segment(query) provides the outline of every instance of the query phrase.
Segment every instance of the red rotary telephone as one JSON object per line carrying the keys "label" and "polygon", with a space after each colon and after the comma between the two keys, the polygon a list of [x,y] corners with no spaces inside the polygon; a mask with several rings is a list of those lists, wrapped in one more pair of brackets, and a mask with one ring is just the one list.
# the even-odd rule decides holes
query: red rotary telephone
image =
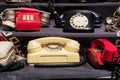
{"label": "red rotary telephone", "polygon": [[1,12],[0,16],[2,20],[2,24],[6,26],[8,26],[12,28],[15,28],[15,30],[22,31],[33,31],[40,30],[41,26],[43,25],[47,26],[45,25],[49,25],[50,13],[45,11],[38,10],[34,8],[21,7],[19,8],[8,8],[6,9],[2,12]]}
{"label": "red rotary telephone", "polygon": [[91,46],[92,47],[88,48],[88,54],[87,52],[88,56],[88,61],[94,65],[94,66],[98,67],[102,66],[106,64],[114,64],[113,57],[114,55],[114,57],[118,57],[119,54],[118,51],[117,47],[111,43],[111,42],[106,39],[97,39],[93,41],[92,40]]}

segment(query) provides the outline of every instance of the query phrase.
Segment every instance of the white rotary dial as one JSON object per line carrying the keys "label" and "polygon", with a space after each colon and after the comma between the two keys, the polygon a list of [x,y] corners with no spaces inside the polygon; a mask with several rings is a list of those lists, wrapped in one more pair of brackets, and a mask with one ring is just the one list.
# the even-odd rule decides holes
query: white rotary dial
{"label": "white rotary dial", "polygon": [[88,18],[84,15],[79,13],[78,13],[74,15],[70,18],[70,24],[73,28],[77,29],[81,29],[86,27],[87,26],[89,22]]}

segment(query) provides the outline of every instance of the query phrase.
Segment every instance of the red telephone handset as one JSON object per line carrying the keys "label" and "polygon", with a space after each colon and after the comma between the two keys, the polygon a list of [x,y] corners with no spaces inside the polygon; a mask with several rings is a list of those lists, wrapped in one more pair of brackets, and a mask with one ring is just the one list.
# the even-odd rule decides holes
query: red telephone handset
{"label": "red telephone handset", "polygon": [[93,41],[92,40],[91,46],[92,47],[88,48],[88,58],[89,62],[96,66],[97,67],[107,64],[114,64],[113,59],[113,55],[114,57],[118,57],[118,55],[119,55],[117,47],[111,43],[111,42],[106,39],[97,39]]}

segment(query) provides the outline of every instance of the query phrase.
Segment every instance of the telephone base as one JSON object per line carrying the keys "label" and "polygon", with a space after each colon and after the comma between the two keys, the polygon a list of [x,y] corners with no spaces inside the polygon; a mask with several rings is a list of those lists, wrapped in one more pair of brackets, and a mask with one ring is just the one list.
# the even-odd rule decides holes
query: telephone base
{"label": "telephone base", "polygon": [[28,65],[33,67],[34,66],[36,65],[34,64],[28,64]]}
{"label": "telephone base", "polygon": [[69,62],[67,63],[33,63],[35,64],[31,63],[27,64],[32,67],[43,67],[41,66],[48,67],[54,67],[61,66],[59,67],[66,66],[78,66],[80,62],[71,62],[73,63]]}
{"label": "telephone base", "polygon": [[63,29],[63,32],[72,33],[70,32],[77,33],[93,33],[94,32],[94,28],[90,28],[92,29],[84,29],[82,30],[83,29],[79,30],[75,29],[77,30],[67,29]]}
{"label": "telephone base", "polygon": [[56,64],[54,65],[61,64],[76,63],[80,62],[80,58],[79,53],[70,53],[66,52],[66,54],[64,50],[61,51],[60,50],[58,55],[58,53],[47,53],[44,51],[39,52],[41,53],[36,53],[32,54],[34,53],[29,53],[27,56],[27,63],[30,64],[43,64],[52,65]]}

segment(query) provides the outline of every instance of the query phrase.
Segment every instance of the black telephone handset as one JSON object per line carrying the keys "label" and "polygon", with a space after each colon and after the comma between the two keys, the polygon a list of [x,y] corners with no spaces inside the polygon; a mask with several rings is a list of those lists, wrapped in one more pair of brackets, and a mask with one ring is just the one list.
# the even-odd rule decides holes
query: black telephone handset
{"label": "black telephone handset", "polygon": [[[93,22],[97,24],[98,22],[98,24],[102,22],[101,19],[101,15],[92,11],[88,10],[69,10],[71,11],[67,11],[60,15],[56,15],[55,17],[56,21],[55,23],[58,25],[60,25],[64,24],[65,21],[68,15],[72,14],[72,15],[76,14],[77,13],[85,14],[83,15],[91,14],[93,18]],[[59,19],[59,23],[58,21]],[[74,14],[73,14],[73,13],[74,13]]]}
{"label": "black telephone handset", "polygon": [[94,32],[95,25],[96,26],[101,26],[99,25],[102,21],[102,19],[101,15],[95,12],[88,10],[70,10],[63,12],[65,13],[59,14],[58,14],[54,7],[54,3],[53,5],[54,2],[52,2],[50,3],[49,1],[49,7],[54,16],[55,20],[56,26],[64,26],[63,29],[64,32]]}

